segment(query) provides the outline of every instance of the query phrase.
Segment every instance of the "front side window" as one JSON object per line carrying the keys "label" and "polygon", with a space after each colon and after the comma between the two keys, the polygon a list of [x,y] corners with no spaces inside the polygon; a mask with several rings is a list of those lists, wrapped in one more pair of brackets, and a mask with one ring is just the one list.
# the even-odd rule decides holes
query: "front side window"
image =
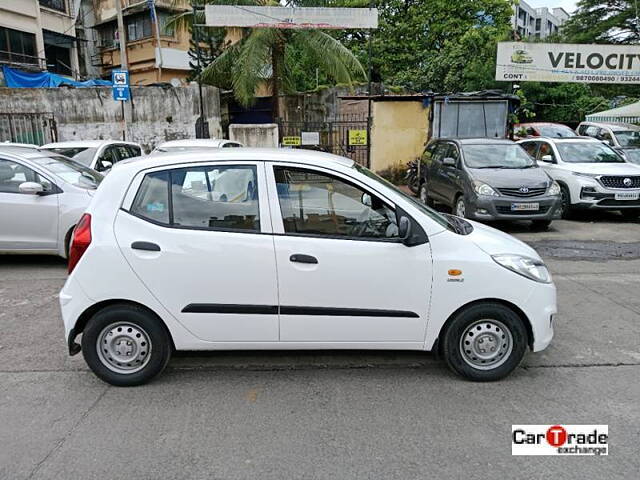
{"label": "front side window", "polygon": [[8,160],[0,159],[0,193],[21,193],[19,189],[20,184],[27,182],[31,182],[40,183],[44,185],[46,181],[33,170],[18,163]]}
{"label": "front side window", "polygon": [[556,162],[555,154],[552,147],[549,143],[544,142],[540,144],[537,157],[540,160],[547,161]]}
{"label": "front side window", "polygon": [[232,166],[211,166],[184,168],[146,174],[131,208],[132,213],[156,222],[173,226],[206,229],[236,230],[254,232],[260,231],[260,223],[257,182],[257,174],[255,166],[236,165]]}
{"label": "front side window", "polygon": [[371,239],[390,239],[399,238],[395,212],[381,200],[358,187],[328,174],[304,169],[284,167],[274,167],[277,191],[283,220],[285,233],[320,235],[332,237],[345,237]]}
{"label": "front side window", "polygon": [[538,146],[537,142],[526,142],[521,144],[520,144],[529,155],[533,158],[535,159]]}

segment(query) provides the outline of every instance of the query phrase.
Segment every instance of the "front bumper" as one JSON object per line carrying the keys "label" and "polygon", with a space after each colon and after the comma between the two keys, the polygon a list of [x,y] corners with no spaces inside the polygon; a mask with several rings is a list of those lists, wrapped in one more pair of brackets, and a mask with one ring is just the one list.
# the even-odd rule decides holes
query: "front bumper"
{"label": "front bumper", "polygon": [[557,297],[555,284],[536,284],[526,301],[521,306],[523,310],[530,322],[532,328],[533,338],[532,351],[537,352],[543,350],[550,344],[554,334],[554,324],[557,314]]}
{"label": "front bumper", "polygon": [[[543,196],[527,197],[489,196],[475,196],[470,198],[466,197],[466,215],[468,218],[480,221],[503,220],[552,220],[555,216],[561,204],[561,200],[559,196],[555,196],[541,195]],[[536,211],[528,210],[512,211],[512,204],[521,204],[524,203],[537,203],[540,209]]]}
{"label": "front bumper", "polygon": [[[580,190],[579,202],[572,204],[572,208],[587,209],[615,210],[630,209],[640,209],[640,190],[636,189],[622,190],[612,190],[588,186],[582,186]],[[634,200],[618,200],[615,198],[617,193],[638,193],[638,199]]]}

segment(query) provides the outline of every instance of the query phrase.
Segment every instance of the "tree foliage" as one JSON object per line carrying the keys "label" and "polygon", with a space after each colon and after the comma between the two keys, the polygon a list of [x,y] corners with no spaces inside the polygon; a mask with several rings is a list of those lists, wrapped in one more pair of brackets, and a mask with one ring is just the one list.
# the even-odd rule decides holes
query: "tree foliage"
{"label": "tree foliage", "polygon": [[563,33],[567,40],[577,43],[605,43],[628,44],[638,43],[640,39],[640,28],[638,16],[640,11],[636,0],[580,0],[577,5],[578,9],[563,28]]}

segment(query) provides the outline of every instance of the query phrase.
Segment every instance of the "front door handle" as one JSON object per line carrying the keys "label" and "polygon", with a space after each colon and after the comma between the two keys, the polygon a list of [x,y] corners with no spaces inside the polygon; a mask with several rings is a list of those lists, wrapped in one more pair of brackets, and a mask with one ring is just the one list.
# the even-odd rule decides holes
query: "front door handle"
{"label": "front door handle", "polygon": [[318,264],[318,262],[317,258],[309,255],[301,254],[294,254],[290,256],[290,261],[293,262],[311,264]]}
{"label": "front door handle", "polygon": [[134,249],[139,250],[159,252],[161,250],[160,246],[156,244],[151,242],[141,241],[136,241],[131,244],[131,248]]}

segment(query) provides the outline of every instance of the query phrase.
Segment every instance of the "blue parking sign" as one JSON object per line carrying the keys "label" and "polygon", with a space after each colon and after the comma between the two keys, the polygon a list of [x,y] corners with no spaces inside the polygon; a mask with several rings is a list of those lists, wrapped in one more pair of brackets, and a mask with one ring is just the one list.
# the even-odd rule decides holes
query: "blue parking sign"
{"label": "blue parking sign", "polygon": [[126,70],[112,70],[112,91],[114,100],[119,101],[126,101],[130,100],[129,77],[129,72]]}

